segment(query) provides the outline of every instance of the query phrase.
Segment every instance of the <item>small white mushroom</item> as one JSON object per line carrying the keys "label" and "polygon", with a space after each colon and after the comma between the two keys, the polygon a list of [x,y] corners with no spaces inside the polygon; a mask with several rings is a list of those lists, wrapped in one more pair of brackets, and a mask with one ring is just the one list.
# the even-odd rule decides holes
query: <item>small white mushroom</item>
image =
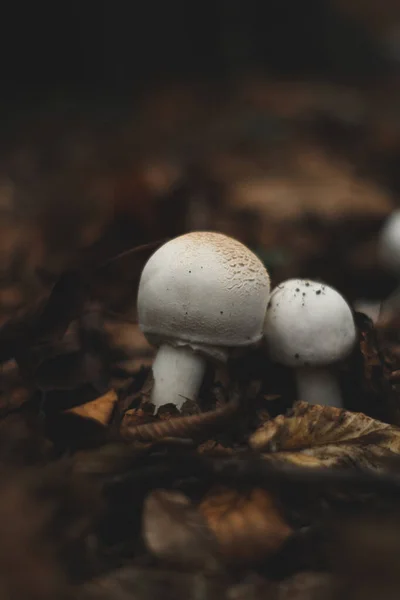
{"label": "small white mushroom", "polygon": [[145,265],[140,280],[138,295],[138,315],[139,325],[149,342],[159,347],[153,366],[154,384],[151,401],[157,408],[168,403],[174,403],[179,409],[186,399],[196,399],[202,382],[208,358],[226,362],[231,349],[238,349],[257,344],[262,339],[264,318],[270,293],[269,275],[261,261],[243,244],[223,234],[211,232],[192,232],[169,241],[156,251]]}
{"label": "small white mushroom", "polygon": [[334,289],[324,284],[302,279],[290,279],[273,289],[267,310],[264,329],[269,356],[276,362],[295,368],[299,399],[315,404],[342,407],[340,388],[336,379],[329,367],[349,355],[355,344],[357,333],[351,309],[343,297]]}

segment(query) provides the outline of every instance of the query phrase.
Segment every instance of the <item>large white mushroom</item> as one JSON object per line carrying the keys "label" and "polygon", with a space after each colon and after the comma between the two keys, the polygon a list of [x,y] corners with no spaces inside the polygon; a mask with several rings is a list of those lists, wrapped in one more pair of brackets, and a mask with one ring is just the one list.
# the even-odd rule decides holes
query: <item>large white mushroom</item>
{"label": "large white mushroom", "polygon": [[343,297],[333,288],[317,282],[300,279],[290,279],[279,285],[273,290],[267,310],[264,329],[269,356],[276,362],[295,368],[299,399],[315,404],[342,407],[340,388],[336,379],[329,367],[348,356],[355,344],[357,333],[351,309]]}
{"label": "large white mushroom", "polygon": [[154,253],[144,267],[140,281],[138,295],[138,315],[139,325],[149,342],[159,347],[153,366],[154,384],[151,400],[157,408],[167,403],[174,403],[179,409],[186,399],[196,399],[204,375],[207,359],[226,361],[232,349],[238,349],[257,344],[262,339],[265,314],[270,294],[270,283],[269,276],[262,262],[243,244],[223,234],[211,232],[192,232],[173,239],[165,244]]}

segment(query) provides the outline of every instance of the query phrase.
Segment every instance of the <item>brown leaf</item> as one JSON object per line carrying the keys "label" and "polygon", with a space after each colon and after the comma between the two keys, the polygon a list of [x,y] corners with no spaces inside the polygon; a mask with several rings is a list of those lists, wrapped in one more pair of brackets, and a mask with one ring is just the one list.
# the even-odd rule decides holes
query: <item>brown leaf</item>
{"label": "brown leaf", "polygon": [[216,563],[216,543],[201,514],[191,503],[189,499],[181,493],[164,490],[156,490],[149,495],[144,503],[142,531],[146,545],[152,554],[165,561],[187,567],[214,567]]}
{"label": "brown leaf", "polygon": [[219,543],[221,552],[228,562],[241,563],[259,562],[277,551],[291,533],[291,528],[284,520],[274,500],[270,494],[260,489],[254,489],[246,494],[235,490],[224,488],[212,489],[200,504],[200,510],[206,519],[210,528],[214,533]]}
{"label": "brown leaf", "polygon": [[124,418],[120,431],[122,437],[127,441],[132,440],[149,441],[160,440],[166,437],[171,437],[191,439],[209,433],[210,429],[218,428],[230,418],[237,414],[239,407],[236,396],[231,401],[220,408],[202,413],[157,420],[151,423],[137,424],[135,417],[133,424],[129,418]]}
{"label": "brown leaf", "polygon": [[103,425],[107,425],[111,418],[115,405],[118,400],[118,397],[114,390],[111,390],[104,395],[92,401],[65,411],[67,413],[77,415],[77,416],[92,420]]}
{"label": "brown leaf", "polygon": [[305,466],[354,466],[381,469],[383,459],[400,453],[400,429],[396,427],[371,418],[361,413],[354,413],[333,407],[314,405],[309,405],[304,402],[298,402],[287,416],[281,415],[266,423],[251,436],[249,442],[252,449],[271,452],[266,458],[273,461],[277,460]]}

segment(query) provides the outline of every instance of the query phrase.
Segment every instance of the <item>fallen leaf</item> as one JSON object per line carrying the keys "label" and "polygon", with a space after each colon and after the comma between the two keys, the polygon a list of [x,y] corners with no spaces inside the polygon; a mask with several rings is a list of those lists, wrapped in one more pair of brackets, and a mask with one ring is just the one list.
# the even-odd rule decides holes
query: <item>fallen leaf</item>
{"label": "fallen leaf", "polygon": [[170,563],[188,567],[212,567],[217,564],[216,553],[216,542],[201,514],[191,503],[189,499],[181,493],[164,490],[156,490],[147,497],[144,504],[142,531],[146,545],[153,555]]}
{"label": "fallen leaf", "polygon": [[265,491],[257,488],[245,493],[225,488],[218,488],[210,491],[202,501],[199,508],[218,541],[222,555],[229,563],[244,563],[259,562],[276,552],[290,535],[292,531],[284,519],[272,495]]}
{"label": "fallen leaf", "polygon": [[[217,429],[228,419],[237,414],[239,407],[236,397],[228,403],[217,409],[198,414],[191,414],[187,416],[173,416],[169,414],[169,404],[163,407],[166,413],[164,418],[160,418],[150,423],[137,424],[136,415],[133,415],[133,421],[129,418],[124,418],[121,424],[120,432],[123,439],[128,440],[153,441],[168,437],[191,439],[202,436],[212,428]],[[163,411],[159,412],[160,417]]]}
{"label": "fallen leaf", "polygon": [[281,415],[267,422],[250,437],[249,444],[255,450],[266,452],[265,458],[274,461],[282,461],[304,466],[352,467],[382,469],[384,459],[400,454],[400,429],[396,427],[371,418],[361,413],[355,413],[333,407],[312,405],[299,401],[288,415]]}
{"label": "fallen leaf", "polygon": [[114,390],[111,390],[104,395],[92,401],[79,406],[74,407],[64,412],[76,415],[83,418],[90,419],[104,425],[108,424],[112,415],[116,402],[118,401],[118,397]]}

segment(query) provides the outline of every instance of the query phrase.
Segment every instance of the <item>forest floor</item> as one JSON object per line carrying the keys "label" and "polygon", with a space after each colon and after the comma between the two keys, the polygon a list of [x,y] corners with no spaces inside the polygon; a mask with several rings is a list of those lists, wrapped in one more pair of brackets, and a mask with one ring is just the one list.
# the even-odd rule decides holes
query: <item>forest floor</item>
{"label": "forest floor", "polygon": [[[12,144],[6,136],[1,154],[0,227],[0,470],[0,589],[3,598],[32,599],[225,598],[229,600],[276,598],[280,600],[397,597],[400,587],[398,526],[400,522],[400,323],[394,302],[377,316],[376,305],[390,297],[398,281],[380,265],[376,239],[384,220],[397,205],[400,147],[400,86],[393,81],[372,90],[303,82],[285,83],[250,80],[227,93],[207,85],[170,87],[114,114],[109,110],[81,119],[64,106],[26,118]],[[186,401],[181,414],[169,404],[155,416],[150,402],[153,350],[137,326],[136,297],[140,272],[150,254],[167,239],[195,229],[221,231],[247,244],[269,268],[273,286],[292,276],[321,280],[339,289],[354,309],[359,339],[351,356],[338,367],[344,410],[297,401],[292,371],[271,363],[262,345],[223,367],[209,367],[198,402]]]}

